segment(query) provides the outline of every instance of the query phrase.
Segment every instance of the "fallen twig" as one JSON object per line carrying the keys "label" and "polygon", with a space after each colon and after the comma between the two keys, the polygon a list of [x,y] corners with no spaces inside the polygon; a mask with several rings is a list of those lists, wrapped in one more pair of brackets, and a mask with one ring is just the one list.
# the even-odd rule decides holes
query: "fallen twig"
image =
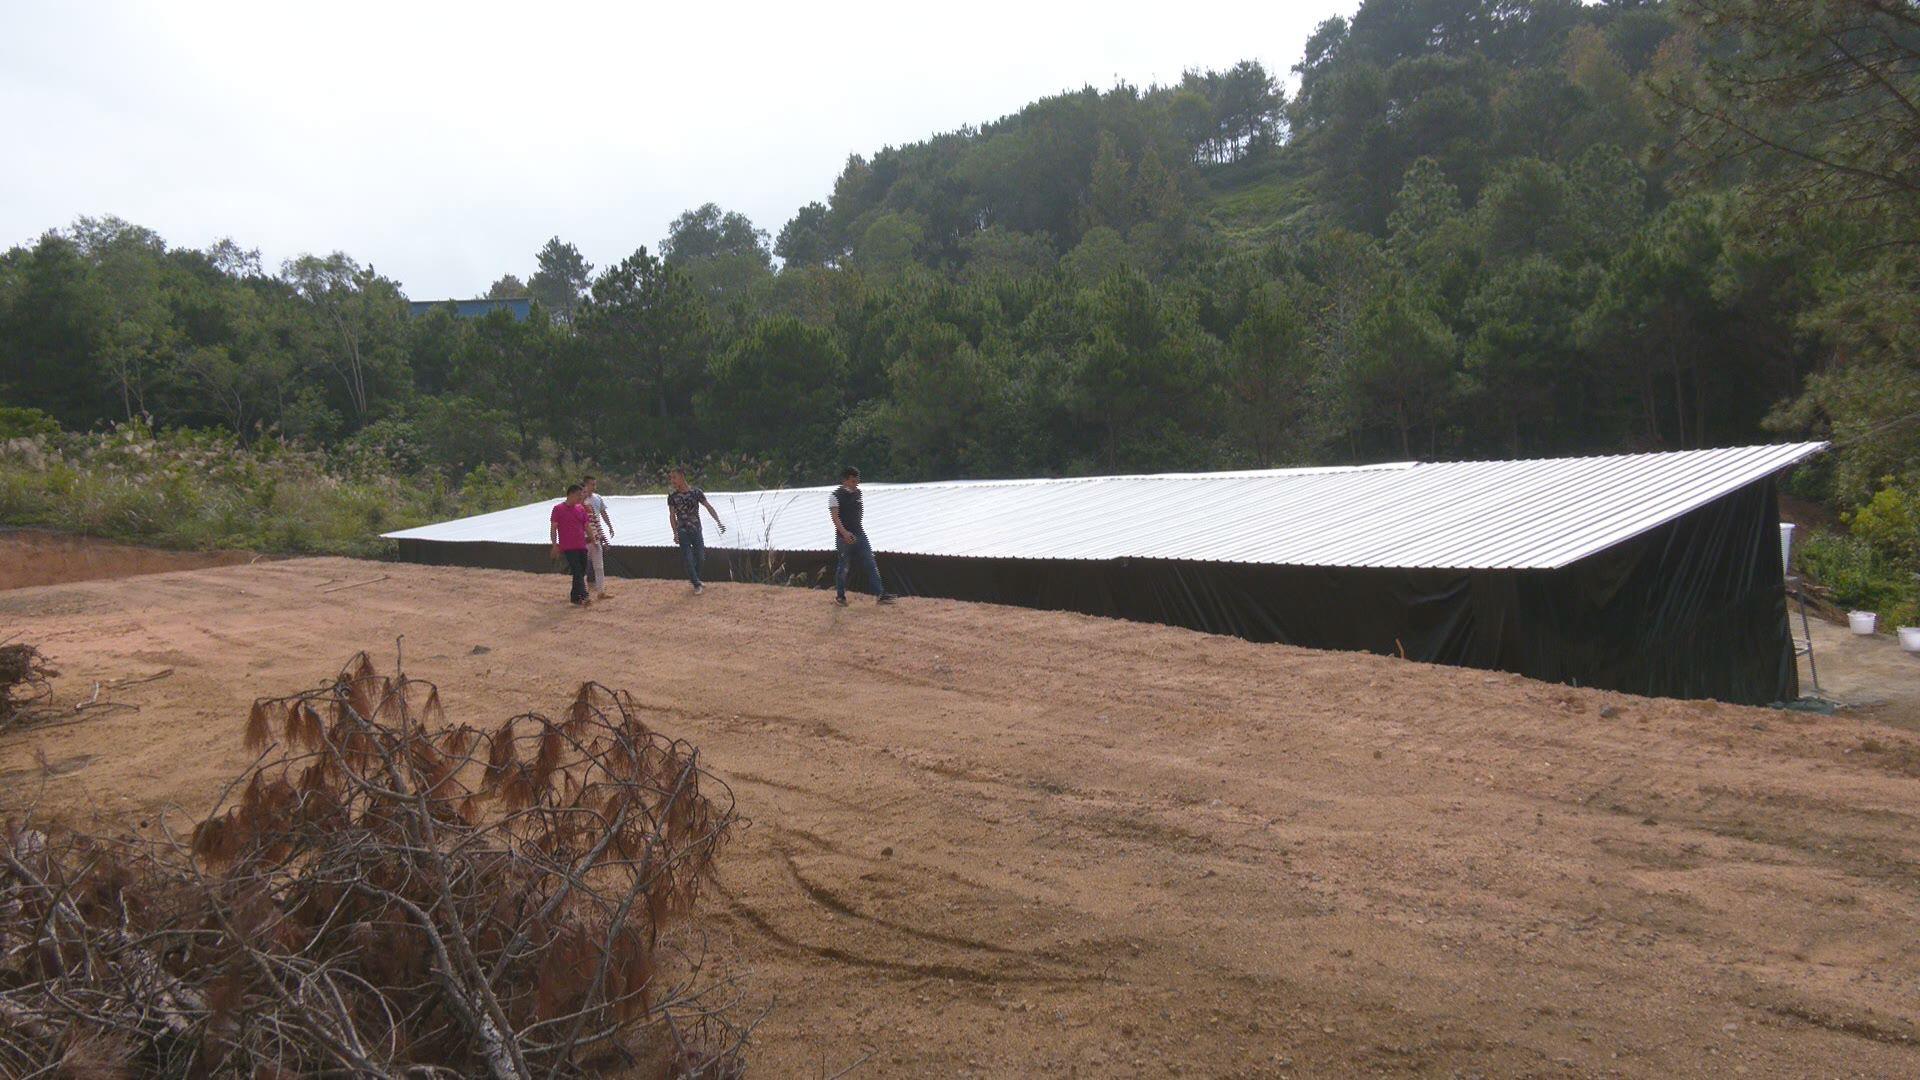
{"label": "fallen twig", "polygon": [[110,689],[119,689],[156,681],[171,676],[174,672],[174,668],[167,668],[148,676],[118,680],[104,684]]}
{"label": "fallen twig", "polygon": [[828,1080],[837,1080],[848,1075],[871,1059],[877,1051],[870,1051],[825,1079]]}
{"label": "fallen twig", "polygon": [[333,592],[388,580],[390,575],[383,574],[376,577],[361,581],[348,583],[321,589],[324,594]]}

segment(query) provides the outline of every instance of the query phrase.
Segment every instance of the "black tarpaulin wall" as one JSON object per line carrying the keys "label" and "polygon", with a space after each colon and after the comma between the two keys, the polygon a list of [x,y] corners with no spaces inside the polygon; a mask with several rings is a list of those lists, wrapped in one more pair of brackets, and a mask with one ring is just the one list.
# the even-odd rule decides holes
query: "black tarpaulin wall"
{"label": "black tarpaulin wall", "polygon": [[[1765,479],[1655,529],[1559,570],[1430,570],[1278,566],[1175,560],[1038,560],[880,554],[881,570],[893,592],[1124,617],[1313,648],[1402,653],[1410,659],[1509,671],[1545,680],[1652,695],[1766,704],[1798,697],[1782,576],[1775,486]],[[545,546],[402,540],[400,556],[418,562],[550,571]],[[606,556],[610,575],[673,578],[684,573],[677,549],[613,548]],[[767,555],[709,548],[703,576],[711,580],[769,580]],[[832,555],[799,553],[777,557],[782,574],[830,583]],[[851,588],[865,585],[856,571]]]}

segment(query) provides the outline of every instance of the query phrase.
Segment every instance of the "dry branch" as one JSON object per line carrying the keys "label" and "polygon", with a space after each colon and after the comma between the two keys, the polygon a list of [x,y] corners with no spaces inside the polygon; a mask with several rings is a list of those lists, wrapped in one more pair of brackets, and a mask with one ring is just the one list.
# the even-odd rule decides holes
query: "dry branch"
{"label": "dry branch", "polygon": [[569,1076],[642,1066],[656,1075],[737,1077],[746,1031],[730,1022],[698,955],[674,942],[674,926],[691,913],[734,819],[730,791],[701,767],[695,747],[647,728],[628,694],[585,683],[558,718],[524,713],[489,731],[447,721],[431,683],[379,675],[364,652],[323,688],[253,704],[243,740],[260,754],[186,840],[109,840],[10,825],[0,852],[0,1076],[50,1068],[78,1046],[126,1052],[127,1068],[141,1075],[414,1075]]}
{"label": "dry branch", "polygon": [[58,675],[35,646],[22,643],[0,645],[0,729],[24,720],[36,704],[51,694],[51,678]]}

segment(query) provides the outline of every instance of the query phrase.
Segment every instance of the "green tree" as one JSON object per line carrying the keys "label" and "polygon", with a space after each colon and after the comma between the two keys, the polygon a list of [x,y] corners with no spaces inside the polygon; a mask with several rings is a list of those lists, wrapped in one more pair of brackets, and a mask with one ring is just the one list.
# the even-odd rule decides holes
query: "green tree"
{"label": "green tree", "polygon": [[816,201],[803,205],[781,229],[774,246],[774,253],[783,261],[784,268],[796,268],[826,265],[838,261],[842,254],[833,239],[827,205]]}
{"label": "green tree", "polygon": [[751,287],[771,274],[772,255],[767,246],[767,234],[739,212],[723,211],[716,204],[708,203],[679,215],[669,226],[668,235],[661,245],[661,259],[686,275],[691,286],[711,304],[722,305],[740,298]]}
{"label": "green tree", "polygon": [[1004,459],[1006,449],[1007,377],[995,360],[975,349],[954,326],[939,323],[924,323],[909,330],[900,352],[888,367],[890,402],[885,429],[898,466],[912,476],[979,475],[993,471]]}
{"label": "green tree", "polygon": [[338,380],[354,427],[366,424],[381,393],[401,389],[410,381],[400,344],[407,317],[406,303],[396,284],[338,251],[327,257],[304,255],[283,264],[281,278],[314,315],[320,332],[313,351]]}
{"label": "green tree", "polygon": [[1727,164],[1746,164],[1748,183],[1775,212],[1791,213],[1810,208],[1844,204],[1863,214],[1881,215],[1891,240],[1920,244],[1920,12],[1910,0],[1678,0],[1679,13],[1703,32],[1737,47],[1707,50],[1699,64],[1674,64],[1653,84],[1694,158],[1695,177],[1708,177]]}
{"label": "green tree", "polygon": [[1391,430],[1393,451],[1405,458],[1414,457],[1417,445],[1430,454],[1437,445],[1446,416],[1456,344],[1449,327],[1414,292],[1397,284],[1382,291],[1362,316],[1358,334],[1356,362],[1350,370],[1355,395],[1362,403],[1362,413]]}
{"label": "green tree", "polygon": [[544,391],[551,378],[552,361],[545,310],[522,323],[505,310],[495,310],[469,323],[470,331],[464,337],[453,382],[463,394],[484,408],[493,408],[514,434],[514,448],[523,456],[531,455],[551,404]]}
{"label": "green tree", "polygon": [[1593,438],[1586,360],[1575,338],[1575,325],[1591,300],[1598,276],[1585,267],[1577,271],[1537,252],[1498,267],[1480,282],[1467,306],[1467,320],[1474,329],[1464,348],[1464,397],[1482,445],[1498,445],[1510,456],[1564,449]]}
{"label": "green tree", "polygon": [[910,264],[925,238],[925,225],[913,214],[889,211],[878,214],[864,227],[852,254],[858,266],[867,272],[885,275],[900,273]]}
{"label": "green tree", "polygon": [[1104,226],[1088,230],[1081,240],[1061,261],[1062,268],[1078,280],[1091,285],[1131,267],[1133,263],[1133,255],[1123,237],[1117,230]]}
{"label": "green tree", "polygon": [[967,259],[960,276],[963,281],[984,282],[997,278],[1024,279],[1051,269],[1058,261],[1050,243],[1044,237],[1032,236],[998,226],[992,226],[974,233],[962,243]]}
{"label": "green tree", "polygon": [[43,408],[67,428],[86,428],[100,419],[122,413],[104,374],[97,343],[105,334],[106,305],[91,277],[91,268],[74,242],[56,231],[46,233],[29,249],[16,249],[7,255],[8,272],[1,279],[7,299],[0,307],[0,390],[11,403]]}
{"label": "green tree", "polygon": [[1092,162],[1087,194],[1086,223],[1088,228],[1103,226],[1124,230],[1134,219],[1131,167],[1112,132],[1102,131],[1098,147]]}
{"label": "green tree", "polygon": [[683,273],[641,248],[599,276],[577,318],[580,339],[576,371],[564,408],[565,420],[583,422],[589,451],[602,447],[634,457],[684,452],[691,400],[702,375],[711,336],[705,305]]}
{"label": "green tree", "polygon": [[527,293],[538,303],[545,307],[560,325],[571,325],[591,285],[593,267],[572,243],[563,242],[557,236],[550,239],[536,255],[537,270],[527,284]]}
{"label": "green tree", "polygon": [[1074,394],[1077,411],[1096,434],[1100,464],[1105,468],[1158,468],[1196,460],[1205,441],[1205,420],[1217,405],[1214,348],[1195,324],[1190,308],[1159,291],[1141,274],[1114,274],[1081,300],[1087,333],[1075,350]]}
{"label": "green tree", "polygon": [[714,359],[711,386],[703,393],[701,412],[727,433],[735,448],[762,454],[787,463],[797,476],[825,466],[830,460],[842,407],[840,391],[846,361],[830,332],[789,317],[775,317],[757,322],[734,346]]}
{"label": "green tree", "polygon": [[1236,444],[1245,449],[1255,464],[1265,469],[1302,453],[1312,444],[1307,422],[1310,405],[1311,358],[1307,346],[1307,322],[1297,297],[1298,287],[1275,282],[1256,290],[1226,352],[1225,383],[1227,388],[1229,428]]}
{"label": "green tree", "polygon": [[1711,418],[1715,410],[1710,381],[1718,340],[1712,273],[1722,244],[1720,208],[1712,199],[1698,198],[1675,204],[1609,261],[1592,303],[1577,325],[1581,347],[1601,359],[1615,386],[1637,400],[1642,445],[1690,447],[1712,444]]}

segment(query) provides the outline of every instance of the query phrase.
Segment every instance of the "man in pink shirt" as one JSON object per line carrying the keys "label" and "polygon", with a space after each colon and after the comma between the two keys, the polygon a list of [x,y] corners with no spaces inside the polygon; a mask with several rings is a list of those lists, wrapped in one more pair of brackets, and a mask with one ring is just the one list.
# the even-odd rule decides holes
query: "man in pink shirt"
{"label": "man in pink shirt", "polygon": [[590,512],[584,503],[584,487],[580,484],[572,484],[567,490],[565,500],[552,508],[550,519],[550,534],[554,557],[564,557],[572,579],[570,599],[573,604],[584,607],[591,603],[586,583],[588,568],[588,533]]}

